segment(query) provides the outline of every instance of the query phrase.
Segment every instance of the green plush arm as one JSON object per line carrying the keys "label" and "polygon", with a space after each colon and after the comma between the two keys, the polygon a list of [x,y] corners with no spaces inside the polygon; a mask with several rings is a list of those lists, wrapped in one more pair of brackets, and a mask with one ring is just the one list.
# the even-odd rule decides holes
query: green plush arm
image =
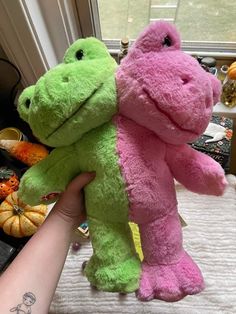
{"label": "green plush arm", "polygon": [[[76,150],[74,145],[69,146],[57,148],[52,151],[49,156],[32,167],[28,170],[26,172],[21,179],[20,185],[18,193],[20,198],[26,203],[32,205],[36,205],[42,203],[48,204],[54,202],[59,193],[65,190],[65,188],[70,181],[80,172],[78,164],[78,153]],[[56,196],[53,195],[55,191]]]}

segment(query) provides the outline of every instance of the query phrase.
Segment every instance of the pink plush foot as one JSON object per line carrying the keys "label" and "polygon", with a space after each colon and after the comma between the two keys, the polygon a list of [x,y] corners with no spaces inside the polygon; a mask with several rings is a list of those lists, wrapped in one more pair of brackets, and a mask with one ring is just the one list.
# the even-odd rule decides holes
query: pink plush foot
{"label": "pink plush foot", "polygon": [[147,301],[154,298],[163,300],[168,301],[177,301],[181,299],[187,295],[190,295],[198,293],[204,289],[204,283],[201,272],[197,265],[193,261],[189,255],[185,251],[183,256],[177,264],[165,265],[156,265],[152,266],[144,262],[142,266],[142,274],[140,282],[140,286],[136,296],[141,300]]}

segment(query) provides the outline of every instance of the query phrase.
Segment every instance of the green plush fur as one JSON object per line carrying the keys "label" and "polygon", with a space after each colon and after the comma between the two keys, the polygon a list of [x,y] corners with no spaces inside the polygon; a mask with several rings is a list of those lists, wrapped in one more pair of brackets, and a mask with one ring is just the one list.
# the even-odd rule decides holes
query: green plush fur
{"label": "green plush fur", "polygon": [[[38,80],[37,84],[26,89],[20,97],[18,110],[22,118],[28,122],[33,132],[43,143],[53,147],[57,147],[66,146],[75,142],[84,134],[88,131],[110,120],[112,115],[116,112],[116,108],[112,103],[114,95],[114,72],[117,66],[115,61],[109,55],[103,43],[93,38],[82,39],[74,43],[67,51],[64,58],[65,61],[49,71]],[[83,49],[84,55],[82,60],[76,59],[76,52]],[[32,103],[28,109],[29,100]]]}
{"label": "green plush fur", "polygon": [[34,205],[44,202],[49,204],[52,200],[45,201],[44,197],[53,192],[59,192],[64,190],[66,186],[75,176],[84,171],[96,171],[96,179],[85,188],[85,197],[91,237],[94,253],[86,268],[86,274],[91,283],[99,289],[110,291],[131,292],[138,288],[140,273],[140,262],[135,251],[128,223],[128,198],[120,171],[116,147],[117,136],[115,127],[111,121],[113,116],[117,111],[117,100],[115,78],[116,63],[110,56],[104,44],[93,38],[79,40],[72,45],[65,54],[64,62],[47,72],[35,85],[28,88],[20,96],[18,109],[22,118],[29,123],[34,134],[40,141],[55,148],[48,157],[28,170],[21,180],[19,192],[19,196],[27,203]]}
{"label": "green plush fur", "polygon": [[96,171],[96,178],[85,190],[85,195],[87,212],[89,219],[89,228],[91,235],[92,244],[95,249],[92,257],[86,269],[86,274],[90,282],[99,289],[110,291],[130,292],[138,289],[138,281],[140,273],[140,262],[135,251],[132,240],[131,233],[128,223],[128,198],[125,189],[125,185],[121,176],[118,164],[118,157],[116,153],[116,130],[112,123],[107,123],[102,126],[87,133],[78,143],[78,148],[81,152],[78,156],[78,162],[82,171]]}

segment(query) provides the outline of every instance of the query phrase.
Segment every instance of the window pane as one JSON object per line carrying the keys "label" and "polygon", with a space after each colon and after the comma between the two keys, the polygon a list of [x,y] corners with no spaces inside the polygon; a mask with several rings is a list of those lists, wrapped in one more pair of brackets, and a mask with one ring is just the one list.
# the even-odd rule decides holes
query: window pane
{"label": "window pane", "polygon": [[101,28],[102,35],[102,39],[119,39],[119,40],[123,37],[127,37],[131,39],[135,39],[142,29],[149,23],[150,0],[122,0],[124,1],[116,0],[98,0],[99,11]]}
{"label": "window pane", "polygon": [[193,1],[182,0],[180,2],[179,9],[177,17],[177,25],[182,35],[183,40],[193,41],[205,41],[236,42],[236,4],[235,0],[191,0]]}
{"label": "window pane", "polygon": [[175,23],[181,33],[182,40],[186,41],[217,42],[236,42],[236,4],[235,0],[150,0],[126,0],[122,1],[116,0],[98,0],[99,13],[100,17],[102,37],[103,40],[120,39],[124,36],[134,40],[140,32],[149,22],[160,19],[165,19]]}

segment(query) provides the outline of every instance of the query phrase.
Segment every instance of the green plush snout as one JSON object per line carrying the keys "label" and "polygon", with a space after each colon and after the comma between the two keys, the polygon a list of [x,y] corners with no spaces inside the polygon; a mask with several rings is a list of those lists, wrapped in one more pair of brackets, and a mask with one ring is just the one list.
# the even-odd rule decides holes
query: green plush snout
{"label": "green plush snout", "polygon": [[96,127],[110,120],[117,110],[116,101],[116,90],[114,74],[117,65],[114,60],[109,54],[103,43],[94,38],[89,38],[76,41],[67,51],[64,58],[64,62],[49,71],[39,79],[35,86],[31,86],[25,89],[20,97],[18,109],[22,118],[28,122],[35,136],[42,142],[53,147],[69,145],[78,140],[83,134]]}

